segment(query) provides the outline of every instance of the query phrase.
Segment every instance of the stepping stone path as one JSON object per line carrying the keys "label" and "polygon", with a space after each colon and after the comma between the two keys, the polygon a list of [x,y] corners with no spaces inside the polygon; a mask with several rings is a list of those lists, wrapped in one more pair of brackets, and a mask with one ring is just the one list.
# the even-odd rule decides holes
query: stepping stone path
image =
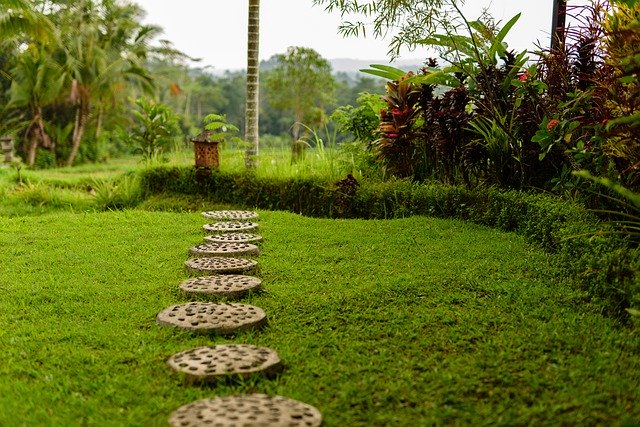
{"label": "stepping stone path", "polygon": [[226,222],[219,222],[207,224],[203,226],[204,231],[215,232],[232,232],[253,231],[258,229],[258,224],[253,222],[247,222],[230,221]]}
{"label": "stepping stone path", "polygon": [[267,376],[278,373],[282,370],[282,364],[277,352],[268,348],[244,344],[227,344],[223,345],[199,347],[179,353],[169,358],[167,363],[174,371],[182,373],[192,382],[201,382],[216,381],[224,377],[233,376],[247,377],[259,373]]}
{"label": "stepping stone path", "polygon": [[252,276],[242,275],[224,274],[226,275],[216,275],[196,277],[182,282],[179,286],[185,293],[193,295],[205,295],[213,297],[232,299],[237,299],[242,297],[251,291],[257,291],[261,289],[261,279]]}
{"label": "stepping stone path", "polygon": [[238,396],[226,396],[200,400],[181,407],[171,414],[169,421],[170,426],[181,427],[203,426],[207,425],[224,427],[237,426],[252,426],[291,427],[295,426],[316,427],[321,425],[322,419],[320,412],[315,408],[306,404],[280,396],[272,396],[261,394],[251,394]]}
{"label": "stepping stone path", "polygon": [[189,248],[189,255],[200,257],[211,257],[218,256],[222,257],[247,256],[257,256],[259,253],[259,249],[256,245],[248,243],[205,243]]}
{"label": "stepping stone path", "polygon": [[208,219],[225,220],[230,220],[241,221],[257,219],[258,217],[258,213],[252,211],[232,210],[223,210],[221,211],[210,211],[202,212],[203,216]]}
{"label": "stepping stone path", "polygon": [[266,314],[262,309],[249,305],[236,303],[222,304],[207,302],[191,302],[186,304],[175,305],[165,309],[158,314],[156,320],[159,325],[178,327],[196,332],[212,332],[222,335],[232,334],[239,331],[259,328],[265,325],[267,321]]}
{"label": "stepping stone path", "polygon": [[[241,274],[255,269],[258,264],[256,260],[244,258],[259,255],[259,247],[252,243],[262,242],[262,236],[247,232],[257,230],[259,224],[248,221],[258,219],[258,214],[252,211],[224,210],[201,212],[205,218],[221,221],[203,225],[204,230],[215,234],[205,237],[205,243],[190,248],[188,253],[192,257],[183,263],[187,271],[198,276],[182,282],[179,287],[188,295],[202,295],[212,298],[238,299],[251,291],[261,289],[261,279]],[[313,406],[277,395],[249,394],[237,396],[226,396],[200,400],[180,407],[169,416],[169,425],[179,427],[214,426],[218,427],[249,426],[292,427],[296,426],[315,427],[322,424],[321,413]],[[282,372],[283,366],[277,352],[268,348],[245,344],[227,344],[193,348],[173,355],[167,361],[168,366],[175,371],[183,374],[188,382],[204,383],[235,376],[243,377],[260,373],[266,376]],[[262,328],[267,322],[266,313],[258,307],[237,303],[192,302],[170,306],[157,314],[156,321],[158,325],[176,327],[195,332],[203,332],[227,335],[246,330]]]}
{"label": "stepping stone path", "polygon": [[204,257],[200,258],[193,258],[185,261],[185,267],[190,273],[197,274],[225,274],[242,273],[250,271],[256,268],[258,264],[257,261],[251,259],[228,257]]}
{"label": "stepping stone path", "polygon": [[261,242],[263,238],[259,235],[250,233],[225,233],[221,234],[213,235],[209,236],[205,236],[204,239],[206,242],[217,243],[242,243]]}

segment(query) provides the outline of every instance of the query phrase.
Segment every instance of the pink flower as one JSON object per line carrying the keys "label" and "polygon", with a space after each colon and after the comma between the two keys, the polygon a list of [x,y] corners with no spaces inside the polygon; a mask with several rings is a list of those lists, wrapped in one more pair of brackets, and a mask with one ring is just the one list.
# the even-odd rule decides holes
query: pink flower
{"label": "pink flower", "polygon": [[546,127],[547,127],[548,130],[551,130],[560,123],[559,120],[555,119],[553,119],[549,121]]}
{"label": "pink flower", "polygon": [[524,72],[518,76],[518,80],[520,80],[522,82],[526,82],[530,76],[530,73],[528,72]]}

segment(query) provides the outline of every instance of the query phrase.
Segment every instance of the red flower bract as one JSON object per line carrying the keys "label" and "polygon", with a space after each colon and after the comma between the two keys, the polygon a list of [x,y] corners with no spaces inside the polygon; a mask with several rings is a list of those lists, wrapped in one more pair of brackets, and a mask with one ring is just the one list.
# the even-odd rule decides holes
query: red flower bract
{"label": "red flower bract", "polygon": [[547,127],[548,130],[552,130],[554,127],[560,123],[559,120],[555,119],[553,119],[549,121],[546,127]]}

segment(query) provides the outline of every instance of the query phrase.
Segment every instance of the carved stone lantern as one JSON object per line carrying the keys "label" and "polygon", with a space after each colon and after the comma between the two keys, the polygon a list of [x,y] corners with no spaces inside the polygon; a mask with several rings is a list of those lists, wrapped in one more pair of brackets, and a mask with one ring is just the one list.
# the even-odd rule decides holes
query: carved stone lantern
{"label": "carved stone lantern", "polygon": [[4,163],[11,163],[13,160],[13,153],[14,145],[12,137],[8,136],[2,136],[0,139],[0,146],[4,155]]}
{"label": "carved stone lantern", "polygon": [[219,168],[219,145],[221,141],[214,140],[210,137],[216,133],[210,130],[206,130],[190,140],[194,144],[195,160],[195,165],[196,169],[204,169],[209,170]]}

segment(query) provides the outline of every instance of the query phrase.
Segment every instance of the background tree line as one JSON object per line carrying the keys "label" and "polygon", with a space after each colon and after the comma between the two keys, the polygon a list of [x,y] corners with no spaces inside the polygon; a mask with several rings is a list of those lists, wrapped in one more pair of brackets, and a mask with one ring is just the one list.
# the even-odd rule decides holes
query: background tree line
{"label": "background tree line", "polygon": [[[194,67],[188,56],[164,42],[158,46],[154,41],[161,32],[160,27],[140,24],[145,13],[136,3],[113,0],[0,0],[2,7],[0,14],[0,134],[13,135],[19,156],[30,166],[49,167],[99,161],[133,151],[127,135],[135,124],[136,116],[132,112],[141,106],[159,103],[167,106],[179,124],[180,134],[176,139],[185,143],[202,129],[204,116],[212,113],[223,114],[244,133],[245,72],[229,72],[216,76],[205,67]],[[384,88],[379,79],[332,73],[330,64],[313,50],[301,47],[292,47],[288,51],[263,62],[261,68],[260,133],[265,145],[299,139],[304,129],[298,123],[313,126],[324,124],[337,106],[354,104],[361,91],[383,92]],[[295,97],[296,92],[288,89],[301,85],[308,89],[303,97]],[[135,102],[140,98],[148,99],[152,104]]]}

